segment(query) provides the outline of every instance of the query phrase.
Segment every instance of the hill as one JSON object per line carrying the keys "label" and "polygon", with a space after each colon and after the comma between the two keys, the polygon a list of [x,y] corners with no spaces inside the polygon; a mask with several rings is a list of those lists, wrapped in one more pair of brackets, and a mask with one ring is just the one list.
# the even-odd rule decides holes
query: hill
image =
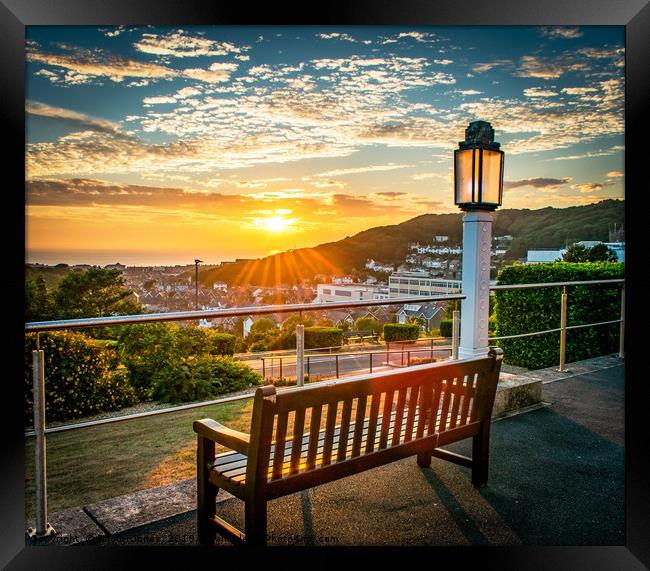
{"label": "hill", "polygon": [[[277,284],[295,284],[319,274],[347,274],[356,269],[362,269],[369,258],[385,263],[401,264],[409,251],[409,242],[431,243],[433,235],[447,235],[452,243],[462,242],[462,212],[448,214],[425,214],[399,224],[372,228],[338,241],[281,253],[251,261],[230,263],[205,273],[200,280],[205,283],[223,281],[231,285],[252,285],[271,286]],[[521,209],[505,209],[495,212],[493,235],[510,235],[514,237],[506,259],[519,259],[531,248],[560,248],[568,241],[593,240],[608,241],[609,226],[615,223],[620,226],[624,223],[624,200],[606,200],[595,204],[565,208]]]}

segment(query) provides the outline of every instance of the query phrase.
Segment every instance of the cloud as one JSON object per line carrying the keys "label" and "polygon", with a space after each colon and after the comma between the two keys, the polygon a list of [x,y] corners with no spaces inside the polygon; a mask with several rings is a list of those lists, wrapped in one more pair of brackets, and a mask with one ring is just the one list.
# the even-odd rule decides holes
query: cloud
{"label": "cloud", "polygon": [[58,77],[58,81],[70,85],[74,84],[89,83],[98,78],[107,78],[114,82],[121,82],[128,78],[145,78],[151,80],[184,77],[210,83],[214,83],[227,81],[239,65],[235,63],[213,63],[207,70],[202,68],[174,69],[161,64],[137,61],[113,55],[109,55],[101,50],[86,50],[63,45],[65,49],[74,51],[71,55],[65,54],[56,54],[39,52],[32,49],[27,52],[28,61],[37,62],[67,70],[65,77]]}
{"label": "cloud", "polygon": [[370,172],[385,171],[412,167],[414,165],[401,165],[390,163],[385,165],[374,165],[365,167],[361,167],[344,169],[338,169],[324,172],[312,175],[315,177],[331,177]]}
{"label": "cloud", "polygon": [[512,66],[512,61],[505,59],[501,59],[499,60],[495,60],[491,62],[477,63],[472,66],[472,71],[476,73],[483,73],[491,70],[497,67],[508,67]]}
{"label": "cloud", "polygon": [[562,56],[553,59],[536,56],[521,56],[516,75],[523,77],[547,79],[556,79],[569,72],[574,71],[581,71],[587,69],[587,62],[579,61],[572,57]]}
{"label": "cloud", "polygon": [[551,38],[572,39],[578,38],[583,36],[583,32],[577,27],[559,26],[554,27],[544,27],[540,28],[540,35]]}
{"label": "cloud", "polygon": [[133,44],[134,48],[140,52],[155,55],[178,57],[224,56],[233,53],[238,54],[244,49],[231,43],[214,41],[198,35],[194,36],[188,35],[182,29],[165,35],[147,33],[143,34],[141,39]]}
{"label": "cloud", "polygon": [[582,193],[589,193],[593,192],[597,190],[602,190],[606,186],[610,185],[612,183],[601,183],[590,182],[586,183],[579,183],[571,185],[571,189],[577,190]]}
{"label": "cloud", "polygon": [[616,154],[620,152],[624,151],[624,146],[620,145],[613,145],[610,149],[591,151],[577,155],[566,156],[562,157],[555,157],[551,160],[577,160],[587,158],[591,158]]}
{"label": "cloud", "polygon": [[320,33],[315,36],[324,39],[334,39],[342,41],[346,41],[354,43],[358,43],[356,39],[348,34],[335,32],[330,34]]}
{"label": "cloud", "polygon": [[571,180],[569,177],[560,179],[550,178],[534,178],[510,181],[504,181],[504,189],[513,190],[517,188],[528,187],[532,187],[544,192],[555,192],[559,186],[565,184]]}
{"label": "cloud", "polygon": [[112,133],[117,133],[121,130],[119,124],[107,120],[95,118],[79,112],[34,101],[27,101],[25,110],[27,114],[43,117],[68,121],[87,130]]}
{"label": "cloud", "polygon": [[480,91],[473,89],[469,89],[467,90],[459,90],[458,92],[459,94],[467,96],[468,95],[478,95],[482,93],[482,91]]}
{"label": "cloud", "polygon": [[541,97],[545,98],[554,97],[558,95],[556,92],[537,87],[530,88],[524,89],[524,95],[527,97]]}
{"label": "cloud", "polygon": [[619,171],[611,171],[606,174],[606,176],[609,178],[613,178],[624,177],[625,175],[623,172]]}

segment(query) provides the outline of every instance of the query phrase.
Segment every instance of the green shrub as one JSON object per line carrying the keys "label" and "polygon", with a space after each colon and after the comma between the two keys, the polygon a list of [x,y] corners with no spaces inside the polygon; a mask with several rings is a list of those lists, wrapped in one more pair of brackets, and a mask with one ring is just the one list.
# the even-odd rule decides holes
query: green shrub
{"label": "green shrub", "polygon": [[448,338],[451,338],[453,334],[453,320],[449,319],[442,319],[440,323],[440,336]]}
{"label": "green shrub", "polygon": [[294,332],[286,331],[279,334],[267,341],[268,350],[295,349],[296,347],[295,329]]}
{"label": "green shrub", "polygon": [[[136,393],[124,374],[112,370],[112,357],[110,351],[96,344],[94,340],[81,333],[66,331],[40,333],[40,347],[44,352],[46,421],[64,421],[111,410],[116,410],[137,403]],[[32,352],[36,347],[36,333],[26,334],[25,351],[25,378],[26,422],[30,424],[33,420],[33,385]]]}
{"label": "green shrub", "polygon": [[343,332],[340,328],[332,327],[315,327],[305,327],[304,333],[305,337],[305,348],[309,349],[329,347],[337,347],[343,345]]}
{"label": "green shrub", "polygon": [[375,317],[369,316],[357,318],[354,323],[353,330],[356,331],[371,331],[378,335],[381,333],[382,327]]}
{"label": "green shrub", "polygon": [[120,361],[127,367],[130,383],[137,389],[140,399],[152,398],[152,384],[155,375],[167,367],[186,357],[210,355],[233,355],[237,338],[233,335],[192,326],[184,327],[168,323],[150,323],[148,324],[136,324],[123,328],[117,341],[117,350]]}
{"label": "green shrub", "polygon": [[[496,290],[495,316],[497,336],[514,335],[560,327],[561,287]],[[529,265],[517,264],[503,268],[498,277],[497,284],[538,283],[624,278],[624,264],[612,262],[574,263],[556,262],[552,263]],[[568,286],[567,321],[568,326],[614,320],[620,317],[621,284]],[[559,364],[560,332],[499,341],[498,345],[503,348],[506,363],[534,369],[549,367]],[[566,362],[572,362],[615,352],[618,346],[619,323],[567,331]]]}
{"label": "green shrub", "polygon": [[202,355],[188,357],[169,364],[154,375],[152,394],[154,398],[163,402],[185,402],[205,399],[232,392],[243,390],[260,383],[262,377],[247,365],[226,356],[218,356]]}
{"label": "green shrub", "polygon": [[420,324],[402,324],[396,323],[394,324],[385,324],[383,328],[383,335],[386,342],[413,340],[418,340],[421,329]]}
{"label": "green shrub", "polygon": [[250,347],[250,351],[253,352],[264,352],[268,350],[268,347],[266,341],[262,340],[258,340],[260,341],[255,341]]}

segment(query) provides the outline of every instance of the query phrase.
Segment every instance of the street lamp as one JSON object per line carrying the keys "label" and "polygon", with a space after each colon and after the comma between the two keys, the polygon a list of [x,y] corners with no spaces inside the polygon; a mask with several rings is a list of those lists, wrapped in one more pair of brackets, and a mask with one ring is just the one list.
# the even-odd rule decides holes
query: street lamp
{"label": "street lamp", "polygon": [[502,204],[504,159],[504,153],[500,149],[500,144],[494,141],[494,131],[489,122],[473,120],[465,131],[465,141],[459,142],[459,148],[454,151],[454,182],[455,204],[465,213],[463,217],[462,293],[466,296],[462,303],[459,355],[460,359],[485,356],[488,350],[489,285],[492,226],[492,212]]}
{"label": "street lamp", "polygon": [[195,309],[198,310],[198,265],[199,263],[203,263],[203,261],[198,259],[194,259],[195,267]]}

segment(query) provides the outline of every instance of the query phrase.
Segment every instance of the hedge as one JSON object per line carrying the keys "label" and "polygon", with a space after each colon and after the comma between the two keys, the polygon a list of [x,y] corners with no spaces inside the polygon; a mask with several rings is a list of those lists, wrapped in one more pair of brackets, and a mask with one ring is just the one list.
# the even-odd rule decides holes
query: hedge
{"label": "hedge", "polygon": [[236,391],[244,390],[261,382],[261,375],[245,364],[226,356],[201,355],[188,357],[171,363],[154,374],[152,381],[152,394],[154,398],[163,402],[184,402],[201,400]]}
{"label": "hedge", "polygon": [[[556,328],[560,327],[561,287],[545,287],[541,288],[506,290],[497,290],[495,304],[496,336],[506,336]],[[497,278],[497,284],[539,283],[615,279],[624,277],[624,264],[612,262],[574,263],[556,262],[552,263],[529,265],[517,264],[503,268]],[[567,326],[614,320],[620,317],[621,284],[606,285],[567,286]],[[500,341],[497,343],[504,350],[504,362],[532,369],[550,367],[559,364],[560,332]],[[567,331],[566,363],[615,352],[618,346],[620,324],[611,324]]]}
{"label": "hedge", "polygon": [[418,340],[421,329],[420,324],[384,324],[383,329],[383,336],[385,341],[388,342],[410,340]]}
{"label": "hedge", "polygon": [[305,341],[305,348],[309,349],[329,347],[337,347],[343,345],[343,330],[335,327],[322,327],[315,326],[311,327],[305,327],[304,331]]}
{"label": "hedge", "polygon": [[[116,372],[112,367],[114,360],[111,349],[106,349],[97,344],[93,339],[79,332],[61,331],[40,333],[39,346],[44,352],[46,421],[64,421],[111,410],[116,410],[137,403],[136,393],[124,374]],[[25,410],[25,421],[30,425],[33,421],[33,375],[32,352],[36,347],[36,333],[26,334],[25,349],[25,371],[24,384],[26,405]]]}
{"label": "hedge", "polygon": [[453,334],[453,320],[449,319],[443,319],[440,323],[440,336],[448,338],[451,338]]}

